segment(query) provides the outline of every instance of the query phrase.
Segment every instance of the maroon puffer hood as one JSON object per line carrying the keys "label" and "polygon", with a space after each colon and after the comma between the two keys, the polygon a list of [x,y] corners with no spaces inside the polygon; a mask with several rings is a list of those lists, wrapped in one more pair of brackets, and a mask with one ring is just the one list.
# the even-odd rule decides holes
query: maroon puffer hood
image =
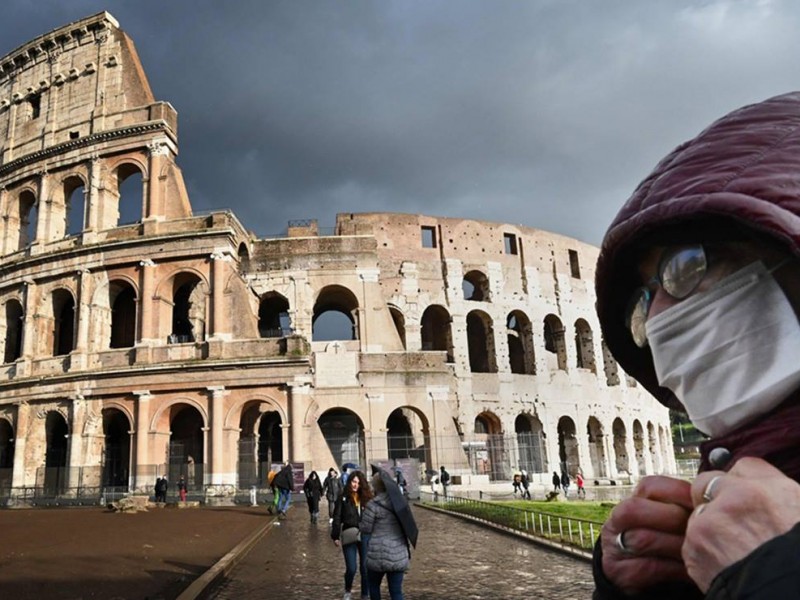
{"label": "maroon puffer hood", "polygon": [[682,407],[671,391],[658,385],[649,349],[639,349],[633,342],[625,323],[625,311],[632,292],[639,285],[634,266],[633,248],[666,227],[712,218],[724,217],[776,238],[789,246],[793,253],[800,255],[800,92],[794,92],[739,109],[717,121],[692,140],[681,145],[660,162],[649,176],[642,181],[611,224],[602,243],[596,274],[597,309],[604,338],[610,350],[621,366],[664,404],[674,408]]}

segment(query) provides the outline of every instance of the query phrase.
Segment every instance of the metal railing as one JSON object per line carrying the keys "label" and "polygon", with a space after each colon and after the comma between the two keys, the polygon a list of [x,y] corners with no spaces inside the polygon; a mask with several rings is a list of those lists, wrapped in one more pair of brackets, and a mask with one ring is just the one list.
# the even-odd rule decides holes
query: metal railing
{"label": "metal railing", "polygon": [[455,513],[467,515],[477,520],[491,523],[540,538],[569,550],[578,550],[591,552],[601,531],[602,523],[585,519],[561,516],[533,510],[505,506],[501,504],[449,495],[446,499],[441,495],[421,492],[421,502],[432,504],[441,509]]}

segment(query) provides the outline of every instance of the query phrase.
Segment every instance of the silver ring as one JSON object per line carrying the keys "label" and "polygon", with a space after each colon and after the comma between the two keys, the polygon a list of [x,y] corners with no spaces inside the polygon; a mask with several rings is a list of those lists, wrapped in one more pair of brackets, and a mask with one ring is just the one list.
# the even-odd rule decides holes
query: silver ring
{"label": "silver ring", "polygon": [[616,540],[616,544],[618,548],[623,554],[628,555],[634,555],[635,553],[629,548],[625,545],[624,541],[624,537],[625,531],[617,533]]}
{"label": "silver ring", "polygon": [[713,491],[715,486],[717,482],[723,475],[717,475],[710,480],[705,489],[702,495],[705,502],[711,502],[713,499]]}

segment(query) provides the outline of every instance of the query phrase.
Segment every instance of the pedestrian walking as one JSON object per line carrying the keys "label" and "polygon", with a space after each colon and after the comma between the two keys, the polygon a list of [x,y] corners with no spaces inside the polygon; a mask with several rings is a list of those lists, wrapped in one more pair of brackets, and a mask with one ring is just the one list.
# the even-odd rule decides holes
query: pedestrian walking
{"label": "pedestrian walking", "polygon": [[379,471],[372,477],[372,486],[375,496],[363,512],[360,528],[362,534],[370,536],[366,556],[370,600],[381,600],[381,581],[386,577],[390,600],[403,600],[402,584],[405,572],[409,567],[410,553],[409,542],[388,494],[386,485]]}
{"label": "pedestrian walking", "polygon": [[570,479],[569,475],[567,471],[563,471],[560,478],[560,482],[565,496],[565,499],[568,498],[568,494],[570,483]]}
{"label": "pedestrian walking", "polygon": [[161,501],[161,491],[162,479],[161,475],[158,475],[155,482],[154,489],[154,502],[157,503]]}
{"label": "pedestrian walking", "polygon": [[273,495],[270,505],[267,506],[268,514],[277,514],[280,495],[278,490],[274,484],[274,479],[277,474],[276,470],[270,469],[267,475],[267,483]]}
{"label": "pedestrian walking", "polygon": [[520,481],[523,489],[522,494],[522,498],[527,498],[525,499],[531,500],[531,495],[529,489],[530,484],[526,470],[522,470],[520,474]]}
{"label": "pedestrian walking", "polygon": [[555,470],[552,477],[553,490],[556,494],[559,493],[561,484],[561,479],[559,475]]}
{"label": "pedestrian walking", "polygon": [[186,502],[187,492],[187,487],[185,479],[183,475],[181,475],[178,482],[177,486],[179,491],[180,501],[182,502]]}
{"label": "pedestrian walking", "polygon": [[368,537],[360,534],[359,527],[364,510],[372,498],[372,493],[364,474],[358,469],[349,474],[347,485],[337,499],[334,511],[334,519],[331,529],[331,536],[336,546],[342,548],[345,563],[344,584],[345,590],[343,600],[352,600],[352,588],[357,569],[360,574],[360,587],[362,600],[368,598],[369,594],[366,564],[366,554]]}
{"label": "pedestrian walking", "polygon": [[440,469],[440,474],[439,478],[442,485],[443,493],[445,500],[448,498],[448,489],[450,482],[450,476],[443,465]]}
{"label": "pedestrian walking", "polygon": [[342,482],[335,469],[331,467],[323,484],[323,491],[328,503],[329,524],[333,523],[333,517],[336,500],[343,488]]}
{"label": "pedestrian walking", "polygon": [[402,493],[406,497],[408,497],[407,482],[400,467],[395,467],[395,481],[400,489]]}
{"label": "pedestrian walking", "polygon": [[310,515],[310,520],[312,524],[316,524],[318,519],[319,511],[319,504],[322,493],[322,485],[316,472],[317,471],[312,471],[309,475],[304,484],[303,489],[307,502]]}
{"label": "pedestrian walking", "polygon": [[291,494],[294,490],[294,476],[291,464],[287,460],[285,464],[282,468],[275,476],[273,480],[273,486],[279,491],[279,499],[277,507],[277,512],[280,517],[285,517],[291,501]]}
{"label": "pedestrian walking", "polygon": [[577,497],[585,499],[586,494],[584,486],[584,479],[582,474],[580,471],[576,473]]}
{"label": "pedestrian walking", "polygon": [[513,488],[513,494],[515,497],[517,493],[522,493],[521,473],[518,471],[513,474],[512,484]]}

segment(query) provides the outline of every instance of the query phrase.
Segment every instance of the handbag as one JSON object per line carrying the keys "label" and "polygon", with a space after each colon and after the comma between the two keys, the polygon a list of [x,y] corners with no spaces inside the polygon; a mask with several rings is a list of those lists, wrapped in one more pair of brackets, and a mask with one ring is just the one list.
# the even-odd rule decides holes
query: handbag
{"label": "handbag", "polygon": [[347,545],[355,543],[361,540],[360,532],[359,528],[355,527],[350,527],[342,530],[340,538],[342,545]]}

